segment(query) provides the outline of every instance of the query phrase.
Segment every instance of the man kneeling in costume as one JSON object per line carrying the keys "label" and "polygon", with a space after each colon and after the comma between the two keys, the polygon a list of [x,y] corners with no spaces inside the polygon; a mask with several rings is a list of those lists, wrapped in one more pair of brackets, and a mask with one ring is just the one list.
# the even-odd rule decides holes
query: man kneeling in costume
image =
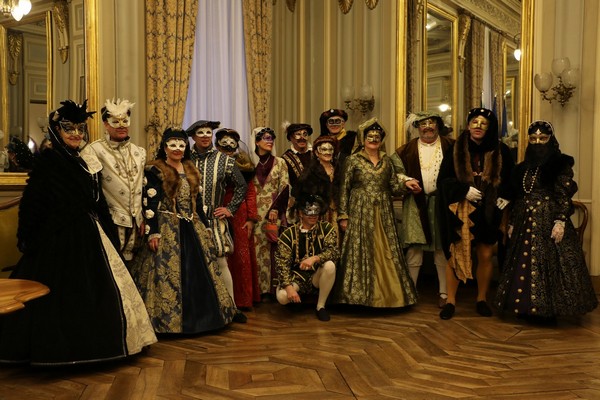
{"label": "man kneeling in costume", "polygon": [[335,278],[335,264],[339,257],[336,231],[330,223],[318,220],[320,216],[326,211],[326,203],[320,196],[300,194],[296,200],[295,206],[299,214],[298,223],[288,228],[280,235],[275,259],[279,282],[276,295],[279,304],[298,303],[302,302],[300,295],[315,293],[318,288],[318,298],[316,308],[317,318],[323,322],[331,319],[325,308],[325,304],[333,286]]}

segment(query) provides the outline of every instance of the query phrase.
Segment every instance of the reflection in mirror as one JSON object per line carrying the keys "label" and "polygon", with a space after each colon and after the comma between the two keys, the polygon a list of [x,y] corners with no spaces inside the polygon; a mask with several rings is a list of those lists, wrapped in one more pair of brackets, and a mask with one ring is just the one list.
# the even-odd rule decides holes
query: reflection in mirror
{"label": "reflection in mirror", "polygon": [[[88,8],[95,10],[96,0],[35,0],[30,15],[17,22],[9,17],[0,17],[0,130],[6,132],[0,140],[0,150],[4,150],[12,134],[28,142],[31,137],[38,147],[43,140],[49,112],[57,107],[57,102],[68,98],[80,101],[85,97],[95,95],[96,91],[86,91],[86,75],[85,60],[87,56],[85,43],[89,40],[87,36],[95,32],[95,18],[88,22],[84,10]],[[39,22],[44,21],[44,35],[46,46],[42,51],[40,42],[35,50],[29,50],[28,40],[16,41],[12,39],[9,47],[9,31],[24,32],[30,36],[35,29],[26,27]],[[23,188],[27,177],[25,173],[0,172],[0,190],[18,190]],[[15,71],[17,82],[20,78],[24,82],[16,85],[18,89],[13,88],[8,80],[9,71]],[[19,42],[21,46],[20,52],[11,49]],[[42,73],[47,77],[44,83],[38,76]],[[45,53],[44,72],[40,65]],[[0,155],[0,170],[4,170]],[[16,55],[15,61],[11,60],[11,55]],[[42,34],[41,25],[36,29]]]}
{"label": "reflection in mirror", "polygon": [[519,136],[519,116],[518,112],[519,108],[519,87],[520,87],[519,72],[520,62],[515,58],[514,53],[516,46],[507,43],[504,48],[504,86],[505,90],[504,95],[504,100],[505,114],[502,119],[506,121],[506,132],[503,140],[511,149],[516,161]]}
{"label": "reflection in mirror", "polygon": [[424,84],[424,99],[422,109],[438,113],[442,118],[447,127],[453,128],[456,118],[456,112],[457,64],[456,59],[457,29],[456,24],[457,18],[428,3],[427,10],[427,18],[425,26],[425,34],[426,42],[424,59],[426,64]]}
{"label": "reflection in mirror", "polygon": [[[52,38],[48,34],[50,13],[37,16],[34,20],[25,23],[21,21],[18,25],[7,29],[8,51],[8,67],[9,81],[8,92],[9,114],[9,124],[8,133],[11,139],[16,138],[27,144],[34,153],[43,139],[45,133],[42,129],[45,125],[44,119],[48,114],[48,108],[51,103],[51,64],[47,63],[51,55]],[[9,170],[9,172],[22,172],[18,166]],[[37,123],[41,119],[41,126]]]}

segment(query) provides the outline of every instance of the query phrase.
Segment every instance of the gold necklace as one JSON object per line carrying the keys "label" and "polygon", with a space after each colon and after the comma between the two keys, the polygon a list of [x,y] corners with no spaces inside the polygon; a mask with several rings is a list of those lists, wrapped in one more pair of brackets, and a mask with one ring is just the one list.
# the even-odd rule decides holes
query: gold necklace
{"label": "gold necklace", "polygon": [[259,158],[258,163],[263,166],[267,164],[271,157],[270,153],[269,155],[264,162],[261,162]]}
{"label": "gold necklace", "polygon": [[434,143],[435,149],[433,153],[429,158],[426,163],[424,161],[421,153],[419,150],[419,158],[421,169],[426,170],[430,169],[433,165],[437,158],[441,148],[441,143],[439,140]]}

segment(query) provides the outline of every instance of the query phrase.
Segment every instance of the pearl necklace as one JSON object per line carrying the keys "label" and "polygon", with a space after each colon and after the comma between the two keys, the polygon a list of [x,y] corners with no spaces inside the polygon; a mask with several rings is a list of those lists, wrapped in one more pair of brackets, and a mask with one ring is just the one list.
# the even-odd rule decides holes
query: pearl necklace
{"label": "pearl necklace", "polygon": [[538,175],[539,170],[540,166],[536,166],[535,173],[530,177],[531,181],[529,186],[527,189],[526,185],[526,181],[527,181],[530,169],[527,169],[523,177],[522,184],[523,189],[525,193],[530,194],[532,191]]}

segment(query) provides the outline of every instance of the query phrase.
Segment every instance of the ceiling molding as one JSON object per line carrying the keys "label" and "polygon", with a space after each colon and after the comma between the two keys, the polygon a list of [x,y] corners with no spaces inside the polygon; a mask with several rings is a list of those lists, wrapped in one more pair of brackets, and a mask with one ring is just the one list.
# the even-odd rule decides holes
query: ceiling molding
{"label": "ceiling molding", "polygon": [[510,36],[514,36],[521,31],[520,1],[516,0],[451,0],[455,5],[471,13],[486,24]]}

